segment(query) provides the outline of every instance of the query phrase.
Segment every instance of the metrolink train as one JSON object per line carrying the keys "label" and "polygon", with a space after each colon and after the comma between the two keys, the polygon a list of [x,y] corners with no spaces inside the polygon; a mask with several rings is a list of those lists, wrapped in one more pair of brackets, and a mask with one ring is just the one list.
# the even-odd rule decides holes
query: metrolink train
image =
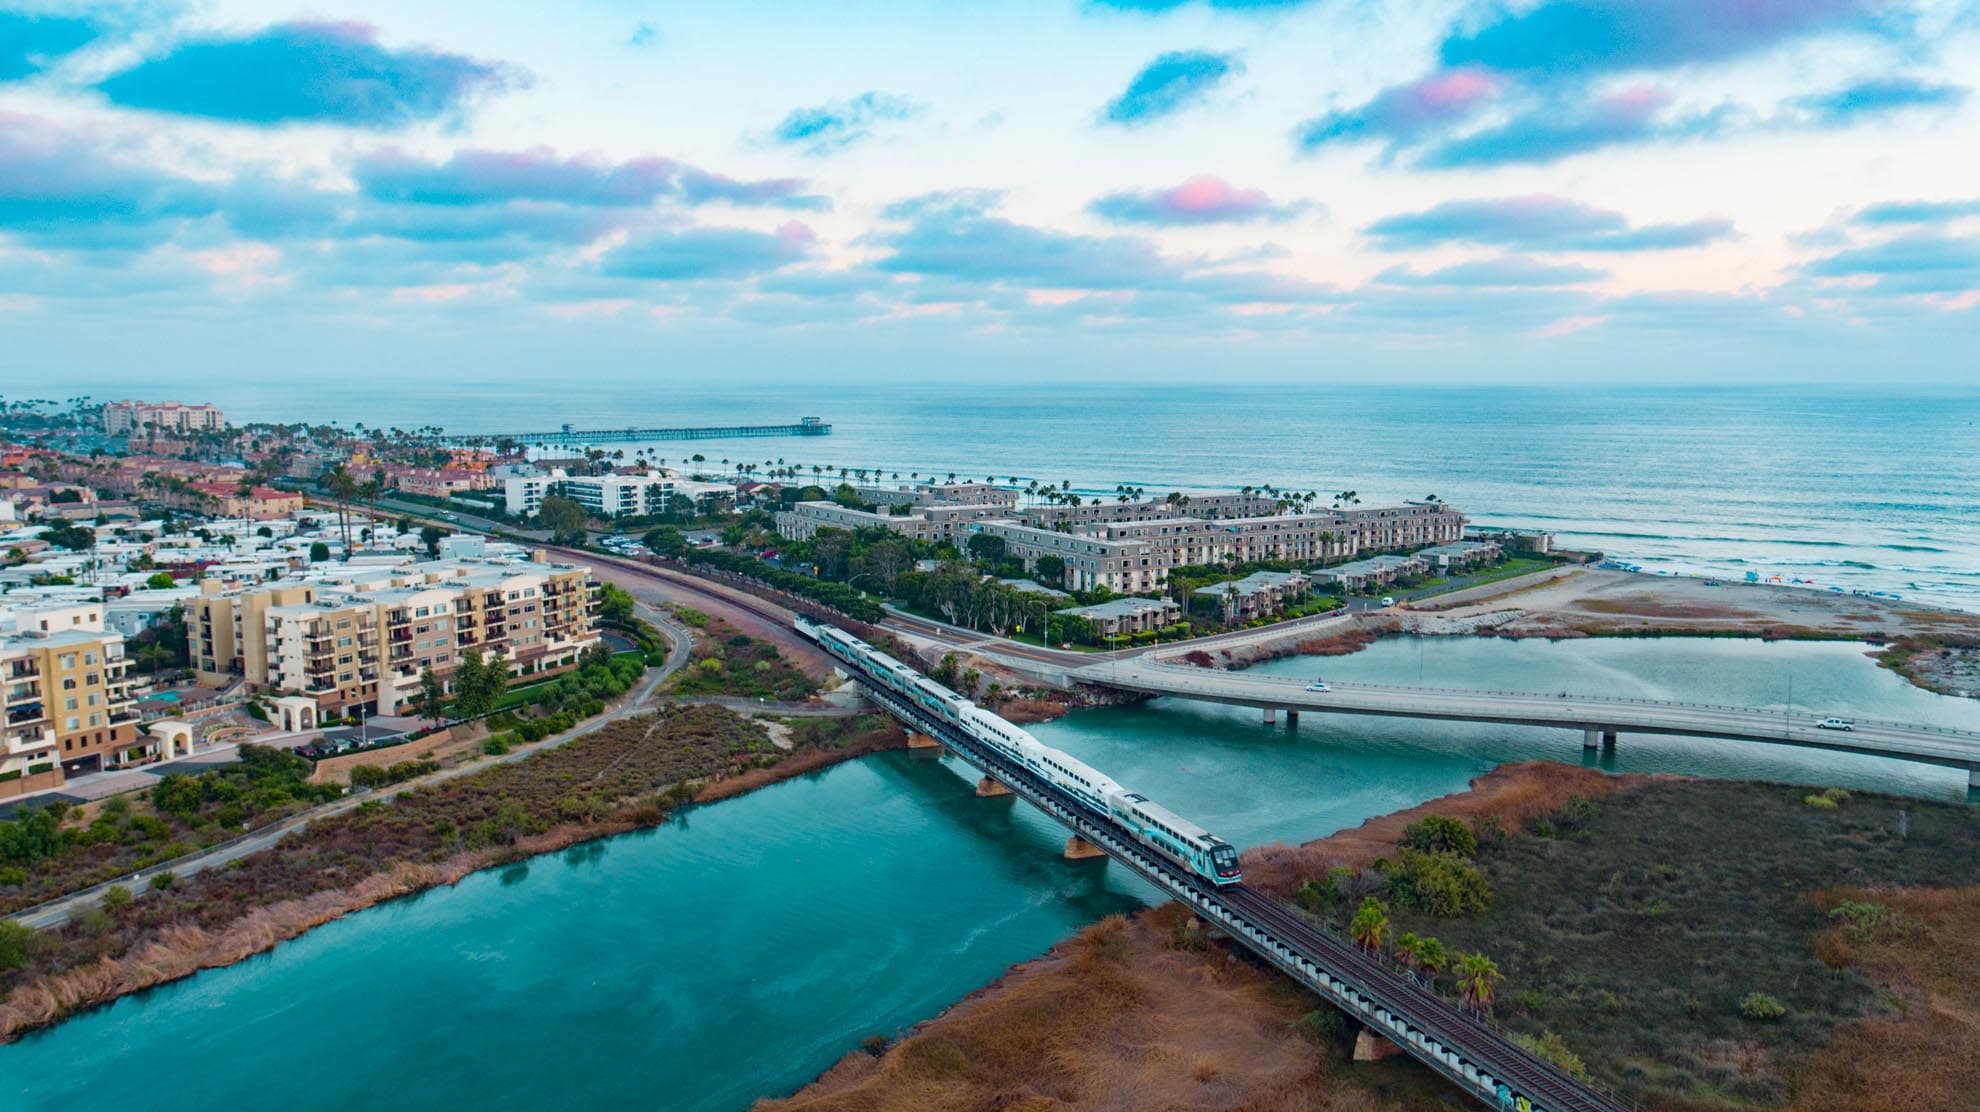
{"label": "metrolink train", "polygon": [[1081,806],[1118,824],[1150,848],[1221,887],[1241,883],[1237,852],[1231,845],[1069,755],[1041,743],[1027,731],[982,708],[841,629],[797,615],[794,625],[800,634],[818,643],[823,649],[908,700],[955,725],[960,731],[1060,788]]}

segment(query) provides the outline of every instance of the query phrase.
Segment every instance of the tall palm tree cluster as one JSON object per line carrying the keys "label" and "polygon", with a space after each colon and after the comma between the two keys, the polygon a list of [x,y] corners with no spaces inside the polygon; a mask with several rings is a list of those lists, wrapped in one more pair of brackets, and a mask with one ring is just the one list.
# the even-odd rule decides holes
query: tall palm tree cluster
{"label": "tall palm tree cluster", "polygon": [[[1438,939],[1406,932],[1395,939],[1392,953],[1395,959],[1426,985],[1435,987],[1437,975],[1446,968],[1452,969],[1459,998],[1467,1008],[1480,1014],[1490,1013],[1497,987],[1504,979],[1495,962],[1481,952],[1450,954]],[[1355,943],[1371,953],[1381,953],[1388,949],[1392,930],[1386,905],[1371,896],[1364,898],[1349,924],[1349,935]]]}

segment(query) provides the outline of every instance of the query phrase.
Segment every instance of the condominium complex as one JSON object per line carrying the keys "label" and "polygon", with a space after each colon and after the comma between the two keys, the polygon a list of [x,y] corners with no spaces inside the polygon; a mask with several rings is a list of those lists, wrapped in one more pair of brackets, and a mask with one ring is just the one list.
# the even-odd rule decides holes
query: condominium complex
{"label": "condominium complex", "polygon": [[518,675],[567,667],[597,639],[590,569],[572,565],[489,557],[465,557],[406,564],[314,569],[300,577],[228,590],[217,587],[188,607],[187,620],[194,666],[202,682],[220,684],[239,676],[256,690],[310,696],[324,713],[349,713],[361,706],[375,714],[408,714],[418,694],[422,670],[430,668],[445,680],[468,648],[508,661]]}
{"label": "condominium complex", "polygon": [[1007,505],[928,505],[903,515],[865,513],[828,502],[805,502],[777,515],[778,531],[787,538],[807,539],[821,527],[883,527],[916,539],[961,544],[974,532],[1001,537],[1011,555],[1033,570],[1041,558],[1055,557],[1064,563],[1063,579],[1054,585],[1085,591],[1101,587],[1124,594],[1160,590],[1173,567],[1277,560],[1320,565],[1370,551],[1398,550],[1457,541],[1465,527],[1462,514],[1440,502],[1405,503],[1398,506],[1277,513],[1278,501],[1257,494],[1198,495],[1173,501],[1137,501],[1012,509]]}
{"label": "condominium complex", "polygon": [[223,413],[211,404],[189,405],[174,401],[152,403],[128,400],[108,403],[103,408],[104,432],[114,435],[176,434],[223,429],[227,427]]}
{"label": "condominium complex", "polygon": [[538,512],[545,496],[558,495],[578,503],[594,516],[608,518],[666,513],[673,505],[673,499],[681,497],[698,506],[704,498],[716,497],[732,501],[737,491],[733,484],[706,482],[684,478],[659,470],[632,474],[613,473],[596,476],[572,476],[559,468],[544,472],[508,475],[504,480],[505,509],[513,516],[532,516]]}
{"label": "condominium complex", "polygon": [[138,717],[133,707],[123,635],[105,628],[101,603],[59,603],[15,611],[13,631],[0,634],[0,701],[4,701],[4,722],[0,722],[0,797],[60,784],[64,773],[94,771],[117,762],[123,750],[138,741]]}

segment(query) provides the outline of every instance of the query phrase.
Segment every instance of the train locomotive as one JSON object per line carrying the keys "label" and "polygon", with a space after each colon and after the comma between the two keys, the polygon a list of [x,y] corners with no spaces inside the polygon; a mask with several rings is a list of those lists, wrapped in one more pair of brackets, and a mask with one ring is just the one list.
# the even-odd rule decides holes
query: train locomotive
{"label": "train locomotive", "polygon": [[1043,744],[1024,729],[977,705],[842,629],[798,615],[794,628],[829,654],[858,670],[868,681],[890,688],[896,695],[953,724],[956,729],[1057,787],[1078,805],[1115,823],[1149,848],[1221,888],[1242,883],[1236,848],[1067,754]]}

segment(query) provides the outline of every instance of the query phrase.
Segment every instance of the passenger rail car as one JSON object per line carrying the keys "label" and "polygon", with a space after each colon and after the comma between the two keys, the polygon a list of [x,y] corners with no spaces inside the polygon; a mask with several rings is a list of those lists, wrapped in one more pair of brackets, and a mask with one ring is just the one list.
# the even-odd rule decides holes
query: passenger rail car
{"label": "passenger rail car", "polygon": [[1028,731],[977,705],[843,630],[799,615],[794,623],[797,631],[855,670],[867,682],[888,688],[901,698],[949,722],[964,734],[1062,791],[1090,812],[1119,826],[1140,842],[1220,887],[1238,884],[1242,879],[1235,848],[1186,819],[1154,803],[1066,753],[1042,744]]}

